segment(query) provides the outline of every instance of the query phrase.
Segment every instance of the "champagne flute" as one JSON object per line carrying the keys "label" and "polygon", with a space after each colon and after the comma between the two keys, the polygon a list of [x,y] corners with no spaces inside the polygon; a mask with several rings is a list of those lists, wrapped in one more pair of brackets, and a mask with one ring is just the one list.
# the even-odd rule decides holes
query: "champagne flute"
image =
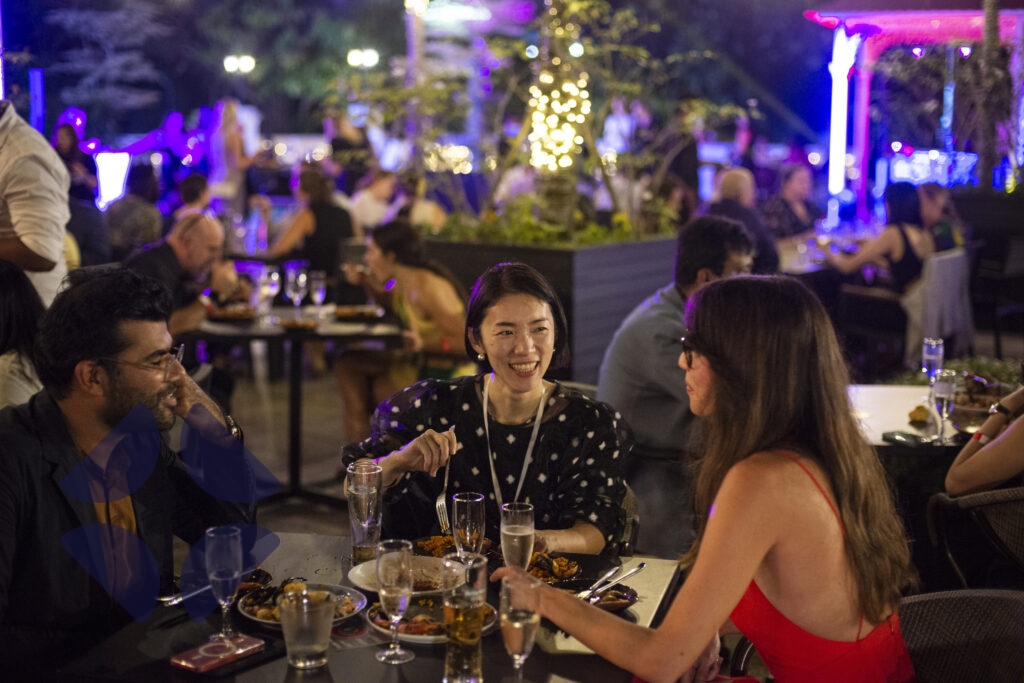
{"label": "champagne flute", "polygon": [[412,660],[415,656],[413,652],[401,648],[398,641],[398,627],[408,605],[412,591],[413,582],[412,567],[412,542],[405,540],[385,540],[378,544],[376,554],[376,570],[381,609],[388,617],[391,625],[392,640],[387,648],[376,653],[376,660],[389,664],[401,664]]}
{"label": "champagne flute", "polygon": [[308,276],[310,295],[316,307],[317,317],[319,318],[321,314],[321,308],[326,296],[326,273],[323,271],[310,271]]}
{"label": "champagne flute", "polygon": [[295,307],[295,319],[300,320],[300,309],[301,301],[307,293],[308,287],[308,277],[306,271],[300,268],[288,271],[287,275],[285,292],[287,297],[292,300]]}
{"label": "champagne flute", "polygon": [[507,576],[502,578],[499,608],[499,619],[505,648],[513,661],[516,683],[523,683],[523,665],[532,650],[540,621],[540,615],[536,612],[537,598],[536,594],[537,584],[526,580]]}
{"label": "champagne flute", "polygon": [[279,270],[275,267],[271,266],[266,266],[259,280],[259,290],[258,311],[262,322],[268,322],[270,312],[274,299],[280,291],[281,287]]}
{"label": "champagne flute", "polygon": [[214,635],[210,640],[222,640],[228,643],[235,634],[230,622],[230,608],[233,596],[240,583],[243,567],[241,531],[238,527],[228,525],[209,528],[205,533],[205,562],[207,575],[213,594],[221,606],[222,616],[222,626],[220,632]]}
{"label": "champagne flute", "polygon": [[500,531],[502,552],[506,566],[519,566],[526,571],[532,558],[534,542],[534,509],[531,503],[512,502],[501,505]]}
{"label": "champagne flute", "polygon": [[453,518],[452,530],[455,544],[460,557],[464,557],[468,553],[474,553],[478,554],[482,551],[485,535],[485,498],[483,494],[472,492],[457,493],[452,496],[453,504],[452,508]]}
{"label": "champagne flute", "polygon": [[957,372],[944,369],[936,372],[932,393],[939,416],[939,431],[936,442],[940,445],[947,445],[945,434],[945,423],[951,411],[955,399]]}

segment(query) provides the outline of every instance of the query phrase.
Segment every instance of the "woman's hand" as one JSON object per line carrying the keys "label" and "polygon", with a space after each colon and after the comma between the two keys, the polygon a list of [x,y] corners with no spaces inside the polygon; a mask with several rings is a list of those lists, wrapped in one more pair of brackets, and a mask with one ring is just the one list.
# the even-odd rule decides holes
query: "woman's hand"
{"label": "woman's hand", "polygon": [[717,632],[707,647],[701,654],[690,670],[685,673],[680,680],[684,683],[702,683],[715,680],[720,670],[723,660],[719,655],[721,647],[720,638]]}
{"label": "woman's hand", "polygon": [[454,427],[444,432],[438,432],[432,429],[428,430],[402,448],[388,457],[402,472],[415,471],[429,472],[432,477],[437,475],[438,470],[447,464],[449,459],[460,447],[455,434]]}
{"label": "woman's hand", "polygon": [[423,339],[415,329],[408,329],[402,331],[403,339],[403,350],[409,353],[416,353],[424,349]]}
{"label": "woman's hand", "polygon": [[360,286],[364,285],[368,279],[368,275],[366,266],[360,264],[344,263],[342,268],[345,279],[349,284]]}

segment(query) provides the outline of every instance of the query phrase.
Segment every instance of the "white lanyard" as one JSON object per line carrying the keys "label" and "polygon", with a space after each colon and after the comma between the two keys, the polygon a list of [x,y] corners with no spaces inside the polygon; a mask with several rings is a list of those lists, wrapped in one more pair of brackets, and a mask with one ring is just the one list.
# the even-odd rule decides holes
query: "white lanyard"
{"label": "white lanyard", "polygon": [[[493,486],[497,504],[500,508],[503,503],[500,485],[494,465],[495,456],[491,448],[491,441],[489,432],[488,409],[488,397],[490,384],[493,380],[493,372],[484,383],[483,394],[483,418],[488,450],[488,461],[491,473]],[[514,502],[519,499],[527,471],[532,461],[532,455],[539,431],[545,401],[544,401],[546,390],[542,384],[542,391],[530,440],[527,449],[515,496]]]}

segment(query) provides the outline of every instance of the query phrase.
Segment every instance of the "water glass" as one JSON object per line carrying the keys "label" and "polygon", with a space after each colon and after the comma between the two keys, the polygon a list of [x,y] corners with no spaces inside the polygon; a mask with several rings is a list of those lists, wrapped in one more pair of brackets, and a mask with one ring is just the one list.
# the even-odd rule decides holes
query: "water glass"
{"label": "water glass", "polygon": [[529,567],[532,558],[534,542],[534,509],[531,503],[513,502],[501,505],[500,531],[502,552],[506,566],[518,566],[525,570]]}
{"label": "water glass", "polygon": [[927,337],[923,339],[922,348],[922,370],[928,377],[930,386],[934,386],[936,373],[943,369],[944,355],[944,339]]}
{"label": "water glass", "polygon": [[485,536],[485,498],[483,494],[472,492],[463,492],[452,495],[453,504],[452,508],[453,520],[452,528],[455,545],[460,555],[467,553],[478,553],[482,552]]}
{"label": "water glass", "polygon": [[482,671],[482,649],[481,645],[483,626],[486,610],[486,597],[488,570],[486,557],[473,553],[450,553],[443,558],[442,587],[447,645],[445,663],[444,683],[478,683],[483,680]]}
{"label": "water glass", "polygon": [[412,652],[401,648],[398,641],[398,626],[408,606],[413,587],[412,554],[412,542],[405,540],[385,540],[378,544],[376,551],[376,576],[381,608],[390,621],[392,640],[387,648],[376,653],[376,660],[389,664],[401,664],[412,660],[416,656]]}
{"label": "water glass", "polygon": [[318,316],[321,307],[325,299],[326,293],[326,273],[323,271],[310,271],[308,275],[308,279],[310,296],[317,308]]}
{"label": "water glass", "polygon": [[936,374],[935,380],[932,390],[933,397],[939,416],[939,431],[936,442],[940,445],[946,445],[945,430],[945,424],[954,404],[956,389],[957,373],[952,370],[939,370]]}
{"label": "water glass", "polygon": [[204,547],[206,572],[214,596],[220,605],[222,613],[222,626],[220,631],[210,639],[227,641],[235,634],[230,621],[230,608],[234,594],[240,583],[243,567],[243,559],[241,530],[234,526],[219,526],[210,528],[205,532]]}
{"label": "water glass", "polygon": [[371,460],[363,459],[350,464],[347,469],[347,484],[346,489],[352,541],[352,560],[353,566],[376,559],[377,546],[380,540],[383,484],[382,479],[382,467]]}
{"label": "water glass", "polygon": [[296,319],[298,319],[301,302],[307,293],[308,287],[308,276],[305,270],[299,268],[287,271],[285,292],[286,296],[291,299],[295,307],[296,315]]}
{"label": "water glass", "polygon": [[286,592],[278,596],[277,601],[278,613],[286,648],[288,665],[300,669],[316,668],[326,665],[328,658],[328,650],[337,601],[337,596],[328,591],[304,590]]}

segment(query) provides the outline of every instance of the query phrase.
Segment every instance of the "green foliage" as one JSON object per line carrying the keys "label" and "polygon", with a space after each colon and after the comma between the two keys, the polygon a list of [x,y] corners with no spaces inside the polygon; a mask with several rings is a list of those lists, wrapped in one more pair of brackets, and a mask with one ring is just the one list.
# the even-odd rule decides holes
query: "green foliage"
{"label": "green foliage", "polygon": [[[966,372],[983,377],[989,380],[997,380],[1000,384],[1012,387],[1016,386],[1021,380],[1021,361],[992,359],[984,357],[971,357],[960,359],[950,359],[945,361],[943,365],[944,369],[952,370],[962,374]],[[921,371],[909,371],[891,379],[886,383],[902,385],[928,385],[927,376]]]}
{"label": "green foliage", "polygon": [[574,225],[567,227],[541,221],[538,217],[539,199],[535,194],[524,194],[509,200],[499,215],[490,210],[479,216],[471,213],[456,213],[451,215],[447,223],[436,237],[461,242],[556,247],[573,247],[634,241],[675,235],[675,215],[656,199],[652,217],[657,228],[641,236],[625,214],[615,214],[610,229],[587,219],[581,211],[574,212]]}

